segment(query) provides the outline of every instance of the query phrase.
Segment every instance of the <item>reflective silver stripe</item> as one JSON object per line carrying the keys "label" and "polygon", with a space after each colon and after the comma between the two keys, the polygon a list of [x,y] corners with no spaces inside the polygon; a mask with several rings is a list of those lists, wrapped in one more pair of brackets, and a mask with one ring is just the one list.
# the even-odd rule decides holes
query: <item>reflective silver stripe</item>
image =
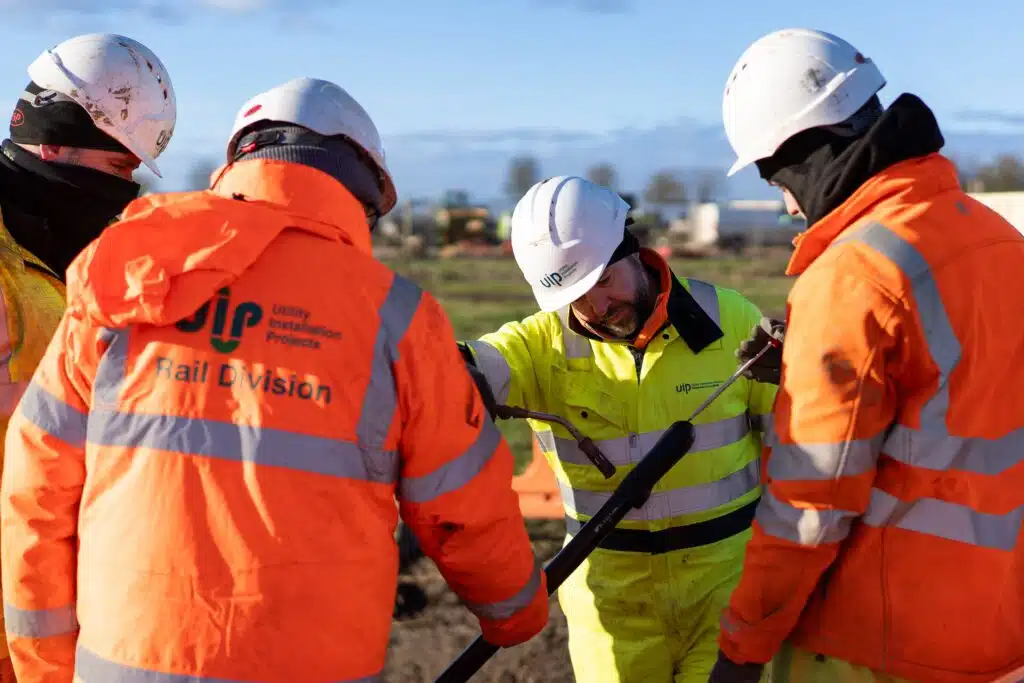
{"label": "reflective silver stripe", "polygon": [[795,481],[821,481],[833,479],[842,476],[857,476],[871,471],[875,466],[880,448],[885,435],[881,433],[873,439],[854,440],[835,443],[820,443],[778,444],[774,445],[768,464],[768,474],[772,479]]}
{"label": "reflective silver stripe", "polygon": [[501,433],[491,419],[484,419],[476,441],[462,454],[430,473],[416,477],[403,477],[400,483],[400,495],[404,500],[415,503],[423,503],[434,499],[443,494],[459,489],[473,479],[491,459],[501,439]]}
{"label": "reflective silver stripe", "polygon": [[710,316],[717,326],[721,327],[720,312],[720,305],[718,299],[718,295],[715,286],[704,281],[692,278],[687,278],[691,295],[699,306]]}
{"label": "reflective silver stripe", "polygon": [[84,448],[87,430],[87,415],[55,396],[36,382],[32,381],[23,395],[19,409],[23,416],[41,430],[75,448]]}
{"label": "reflective silver stripe", "polygon": [[396,274],[393,278],[389,291],[379,310],[380,323],[374,345],[370,380],[364,396],[362,408],[356,432],[359,443],[366,447],[382,447],[386,440],[397,406],[397,392],[391,367],[398,359],[398,347],[419,306],[422,290],[410,281]]}
{"label": "reflective silver stripe", "polygon": [[573,331],[569,326],[568,317],[571,309],[567,306],[558,310],[557,314],[560,321],[566,359],[580,359],[589,357],[591,354],[591,349],[590,340],[583,336]]}
{"label": "reflective silver stripe", "polygon": [[504,404],[508,399],[511,387],[511,368],[499,350],[489,343],[477,340],[466,343],[473,351],[476,366],[485,377],[498,404]]}
{"label": "reflective silver stripe", "polygon": [[857,513],[840,509],[798,508],[776,498],[769,487],[765,487],[756,514],[756,520],[767,534],[805,546],[814,546],[824,543],[837,543],[846,538]]}
{"label": "reflective silver stripe", "polygon": [[756,431],[760,431],[762,435],[762,445],[772,447],[777,446],[777,437],[774,425],[774,416],[771,414],[758,415],[750,414],[751,424],[751,428]]}
{"label": "reflective silver stripe", "polygon": [[981,513],[962,505],[929,498],[919,499],[913,502],[905,502],[879,489],[873,489],[868,510],[863,518],[864,523],[873,526],[887,526],[936,536],[950,540],[1006,551],[1013,551],[1017,544],[1024,521],[1024,505],[1002,515]]}
{"label": "reflective silver stripe", "polygon": [[[872,222],[864,228],[836,242],[857,241],[875,250],[899,267],[910,284],[911,290],[929,353],[938,367],[940,374],[937,389],[921,409],[919,432],[945,436],[949,435],[946,420],[949,403],[949,378],[961,358],[961,348],[945,309],[929,264],[914,246],[880,223]],[[928,466],[928,452],[919,452],[911,445],[906,448],[910,459],[908,463],[917,466]],[[886,442],[886,454],[890,450]]]}
{"label": "reflective silver stripe", "polygon": [[[183,674],[172,674],[116,663],[101,657],[79,644],[76,648],[75,665],[76,680],[82,683],[249,683],[238,679],[229,679]],[[346,679],[336,679],[333,683],[385,683],[384,679],[378,675]]]}
{"label": "reflective silver stripe", "polygon": [[540,585],[542,567],[535,557],[533,569],[525,585],[512,597],[501,601],[490,603],[465,603],[468,609],[479,618],[494,621],[509,619],[531,604],[535,597]]}
{"label": "reflective silver stripe", "polygon": [[19,637],[44,638],[75,633],[78,629],[78,624],[75,605],[71,605],[63,607],[33,610],[20,609],[4,601],[3,608],[6,634]]}
{"label": "reflective silver stripe", "polygon": [[104,409],[116,410],[119,405],[119,397],[122,385],[126,374],[128,351],[131,336],[128,329],[103,329],[100,334],[101,340],[109,345],[100,359],[94,381],[93,400],[89,410]]}
{"label": "reflective silver stripe", "polygon": [[[937,283],[926,259],[914,246],[880,223],[873,222],[839,242],[857,241],[875,250],[899,267],[908,281],[929,353],[939,370],[938,388],[921,409],[919,430],[897,424],[891,429],[883,448],[886,454],[913,467],[936,470],[955,469],[984,474],[996,474],[1020,462],[1022,455],[1020,429],[999,439],[967,438],[950,435],[947,423],[949,403],[949,381],[961,358],[962,349],[944,306]],[[879,489],[873,489],[869,506],[862,519],[865,524],[876,526],[890,526],[987,547],[1013,549],[1020,531],[1023,513],[1020,508],[1004,515],[985,514],[959,504],[927,498],[906,503]]]}
{"label": "reflective silver stripe", "polygon": [[534,432],[534,436],[537,440],[542,450],[546,452],[551,452],[556,450],[557,444],[557,439],[549,429],[544,431]]}
{"label": "reflective silver stripe", "polygon": [[1001,438],[989,439],[978,437],[960,437],[934,431],[928,432],[917,430],[901,425],[894,425],[885,444],[885,453],[895,459],[916,467],[938,470],[955,470],[986,475],[997,475],[1019,464],[1024,458],[1024,428],[1014,430]]}
{"label": "reflective silver stripe", "polygon": [[[254,427],[227,422],[167,415],[132,413],[119,411],[119,395],[126,373],[130,334],[129,330],[105,330],[102,337],[110,343],[97,370],[94,393],[94,404],[88,417],[87,440],[97,445],[150,448],[287,468],[302,471],[379,483],[394,483],[398,479],[399,466],[397,453],[382,448],[396,411],[398,397],[390,365],[398,359],[398,347],[418,307],[422,292],[417,286],[396,275],[379,312],[380,324],[374,350],[372,373],[357,428],[359,443],[265,427]],[[433,485],[444,487],[444,476],[440,475]],[[422,484],[419,491],[428,491],[428,485]]]}
{"label": "reflective silver stripe", "polygon": [[88,440],[90,444],[132,448],[149,448],[285,468],[307,472],[379,483],[394,483],[398,475],[398,458],[395,452],[364,448],[352,442],[264,427],[254,427],[226,422],[167,415],[144,414],[94,409],[89,415]]}
{"label": "reflective silver stripe", "polygon": [[[739,441],[750,432],[749,415],[742,413],[736,416],[718,421],[694,425],[695,433],[695,442],[689,453],[718,449]],[[654,431],[611,439],[593,440],[610,462],[617,466],[639,462],[655,444],[666,430]],[[593,465],[572,438],[553,437],[559,460],[567,464],[584,465]],[[548,451],[552,450],[542,439],[541,444]]]}
{"label": "reflective silver stripe", "polygon": [[[652,493],[647,502],[639,509],[633,509],[625,516],[626,520],[648,521],[666,519],[680,515],[708,511],[736,500],[760,485],[759,460],[755,459],[739,470],[713,482]],[[611,492],[599,492],[574,489],[559,480],[563,503],[578,515],[592,517],[611,496]]]}

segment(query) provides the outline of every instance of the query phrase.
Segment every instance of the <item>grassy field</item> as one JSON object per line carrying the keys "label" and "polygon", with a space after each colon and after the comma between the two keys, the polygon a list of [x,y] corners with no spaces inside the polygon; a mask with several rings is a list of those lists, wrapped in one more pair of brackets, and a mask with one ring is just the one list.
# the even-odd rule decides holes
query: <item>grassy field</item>
{"label": "grassy field", "polygon": [[[536,312],[537,307],[529,288],[512,258],[477,258],[462,257],[432,260],[384,259],[385,263],[433,294],[443,305],[452,322],[457,339],[471,339],[497,329],[505,322],[524,318]],[[677,276],[697,278],[739,291],[759,306],[765,314],[782,317],[791,279],[783,275],[789,252],[785,249],[747,253],[743,257],[688,259],[673,259],[670,264]],[[525,421],[503,421],[498,424],[515,451],[520,468],[528,461],[531,448],[531,433]]]}

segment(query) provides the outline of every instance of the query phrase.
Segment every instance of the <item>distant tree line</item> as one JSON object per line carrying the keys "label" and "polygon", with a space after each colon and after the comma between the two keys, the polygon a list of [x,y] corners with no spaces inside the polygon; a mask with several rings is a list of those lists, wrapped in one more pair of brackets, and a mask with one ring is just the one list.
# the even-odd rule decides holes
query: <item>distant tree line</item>
{"label": "distant tree line", "polygon": [[[711,172],[699,172],[691,188],[682,180],[684,173],[667,167],[652,174],[641,194],[646,203],[667,206],[683,205],[692,200],[699,202],[713,202],[719,196],[719,176]],[[1024,160],[1014,154],[1005,154],[986,164],[968,170],[964,164],[957,164],[960,181],[963,187],[972,192],[995,192],[1024,191]],[[531,155],[525,154],[510,158],[503,190],[508,197],[518,199],[534,184],[544,177],[539,161]],[[621,193],[620,179],[616,168],[611,162],[599,162],[587,169],[585,176],[593,182]],[[206,189],[209,185],[209,177],[218,164],[208,159],[200,159],[195,162],[187,177],[185,190]],[[143,191],[160,191],[155,182],[147,181]]]}
{"label": "distant tree line", "polygon": [[[716,176],[708,171],[700,173],[694,187],[688,187],[682,179],[683,173],[674,169],[661,169],[651,176],[642,192],[643,199],[646,203],[671,206],[687,204],[691,199],[700,202],[709,202],[714,200],[718,193],[718,184]],[[507,196],[518,199],[534,184],[543,178],[539,163],[535,157],[528,155],[520,155],[510,159],[504,188]],[[596,184],[607,187],[617,192],[622,192],[616,167],[608,162],[600,162],[587,169],[585,177]]]}
{"label": "distant tree line", "polygon": [[999,156],[989,164],[982,165],[972,170],[967,170],[962,164],[958,164],[958,169],[961,185],[971,192],[1001,192],[1024,191],[1024,161],[1018,156],[1011,154],[1005,154]]}

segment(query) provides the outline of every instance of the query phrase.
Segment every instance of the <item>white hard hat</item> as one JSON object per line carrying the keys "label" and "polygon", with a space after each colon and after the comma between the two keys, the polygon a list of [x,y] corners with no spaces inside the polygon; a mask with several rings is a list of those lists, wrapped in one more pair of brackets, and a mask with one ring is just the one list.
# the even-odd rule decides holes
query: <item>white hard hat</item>
{"label": "white hard hat", "polygon": [[541,310],[550,312],[565,307],[585,294],[595,285],[624,236],[625,222],[630,206],[614,191],[576,176],[557,176],[538,183],[531,187],[515,206],[511,219],[510,240],[516,262],[530,286]]}
{"label": "white hard hat", "polygon": [[31,80],[43,89],[56,91],[72,99],[88,112],[99,129],[119,142],[136,156],[157,176],[161,175],[155,160],[164,150],[172,137],[176,122],[176,99],[169,75],[162,63],[151,50],[137,41],[117,34],[93,33],[74,37],[44,51],[27,69]]}
{"label": "white hard hat", "polygon": [[845,40],[826,32],[806,29],[785,29],[763,36],[747,48],[730,73],[723,96],[723,119],[727,137],[738,158],[728,172],[729,177],[753,162],[772,156],[787,139],[807,129],[840,123],[854,114],[887,83],[876,65]]}
{"label": "white hard hat", "polygon": [[325,80],[304,77],[294,79],[251,98],[241,107],[235,119],[228,148],[229,163],[240,132],[253,124],[263,121],[275,121],[298,125],[325,136],[344,136],[366,153],[376,165],[382,190],[381,215],[388,213],[396,204],[396,192],[392,176],[386,164],[382,141],[375,124],[362,106],[340,86]]}

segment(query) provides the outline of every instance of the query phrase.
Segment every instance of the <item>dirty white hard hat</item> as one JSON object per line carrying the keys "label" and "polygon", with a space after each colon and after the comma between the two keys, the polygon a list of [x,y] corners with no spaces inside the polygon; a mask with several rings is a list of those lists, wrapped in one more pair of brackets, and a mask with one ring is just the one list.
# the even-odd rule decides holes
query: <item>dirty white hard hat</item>
{"label": "dirty white hard hat", "polygon": [[330,81],[304,77],[297,78],[252,97],[239,110],[235,119],[228,148],[228,162],[232,160],[235,145],[241,132],[253,124],[264,121],[275,121],[301,126],[324,136],[344,136],[362,150],[376,165],[382,191],[381,215],[388,213],[396,204],[396,191],[392,176],[386,164],[384,149],[378,130],[368,113],[347,91]]}
{"label": "dirty white hard hat", "polygon": [[43,89],[55,91],[72,99],[89,113],[98,128],[122,144],[155,174],[161,176],[156,160],[168,145],[176,126],[176,97],[169,75],[162,62],[149,48],[137,41],[118,34],[94,33],[74,37],[44,51],[27,68],[32,81]]}
{"label": "dirty white hard hat", "polygon": [[629,204],[612,190],[576,176],[557,176],[540,182],[531,187],[516,205],[511,218],[510,241],[514,256],[542,311],[555,311],[568,305],[585,294],[596,284],[623,237]]}
{"label": "dirty white hard hat", "polygon": [[887,83],[873,61],[842,38],[823,31],[794,28],[774,32],[762,37],[749,46],[733,67],[725,87],[722,106],[725,132],[737,158],[728,172],[729,177],[755,161],[772,156],[784,142],[802,131],[817,127],[838,124],[853,115]]}

